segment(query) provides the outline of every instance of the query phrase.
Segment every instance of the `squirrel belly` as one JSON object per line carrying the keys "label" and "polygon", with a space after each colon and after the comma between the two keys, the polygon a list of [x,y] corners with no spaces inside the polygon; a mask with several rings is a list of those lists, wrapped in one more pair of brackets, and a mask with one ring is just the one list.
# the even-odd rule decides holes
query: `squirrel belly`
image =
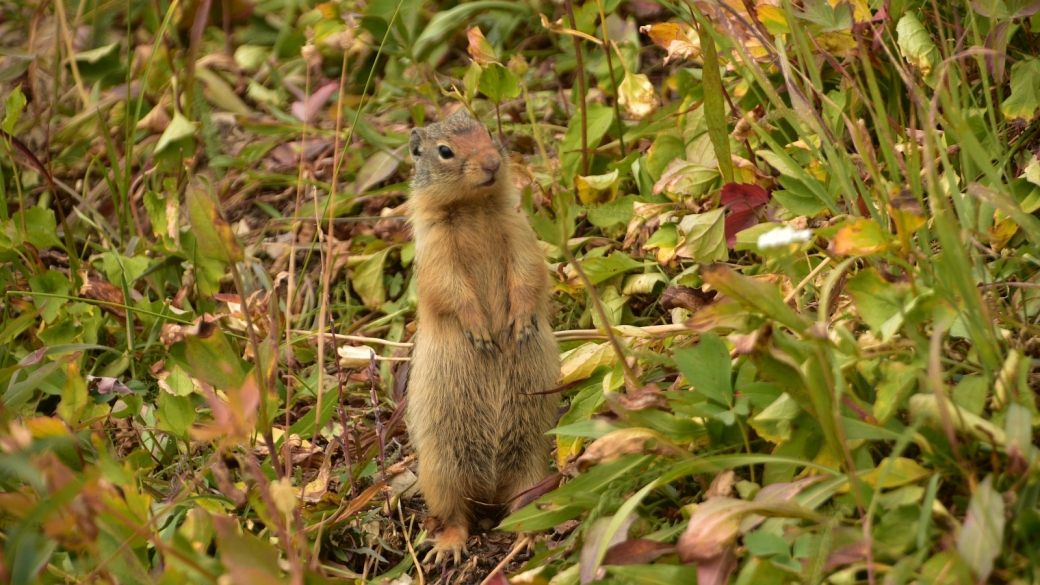
{"label": "squirrel belly", "polygon": [[558,350],[550,325],[550,278],[543,254],[525,215],[517,210],[519,198],[509,178],[505,151],[483,125],[463,113],[412,132],[409,144],[416,168],[409,214],[416,245],[415,272],[419,321],[411,359],[406,417],[410,438],[418,458],[420,488],[433,518],[445,529],[434,540],[433,554],[454,553],[456,562],[465,549],[469,526],[482,517],[498,517],[512,499],[548,475],[552,439],[545,433],[555,425],[559,397],[543,393],[556,385],[560,369]]}

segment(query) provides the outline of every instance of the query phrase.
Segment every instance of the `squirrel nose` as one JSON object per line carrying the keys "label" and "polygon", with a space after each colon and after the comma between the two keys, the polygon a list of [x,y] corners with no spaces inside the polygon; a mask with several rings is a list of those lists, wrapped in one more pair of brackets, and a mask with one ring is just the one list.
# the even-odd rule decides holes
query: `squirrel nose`
{"label": "squirrel nose", "polygon": [[501,161],[497,157],[485,160],[482,164],[482,168],[486,171],[493,175],[501,166]]}

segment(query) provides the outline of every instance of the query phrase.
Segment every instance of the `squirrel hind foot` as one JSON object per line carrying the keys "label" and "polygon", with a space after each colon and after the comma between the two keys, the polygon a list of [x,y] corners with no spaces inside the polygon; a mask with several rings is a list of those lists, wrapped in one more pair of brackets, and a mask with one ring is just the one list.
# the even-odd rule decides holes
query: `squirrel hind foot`
{"label": "squirrel hind foot", "polygon": [[430,540],[433,546],[424,559],[424,563],[432,561],[436,564],[441,564],[449,553],[452,557],[456,566],[461,564],[462,553],[468,554],[467,544],[469,535],[466,527],[448,525],[438,535]]}

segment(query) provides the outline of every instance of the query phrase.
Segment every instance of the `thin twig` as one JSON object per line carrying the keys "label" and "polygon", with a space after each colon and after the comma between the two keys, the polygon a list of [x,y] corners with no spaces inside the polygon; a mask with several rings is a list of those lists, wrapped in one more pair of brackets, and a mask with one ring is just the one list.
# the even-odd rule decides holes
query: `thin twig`
{"label": "thin twig", "polygon": [[[586,98],[587,93],[585,85],[583,60],[580,41],[578,37],[572,36],[576,57],[576,61],[577,79],[579,87],[579,99],[578,103],[580,110],[581,134],[581,142],[582,148],[581,152],[583,175],[587,176],[589,173]],[[567,0],[565,4],[569,17],[571,28],[577,31],[577,25],[573,10],[572,0]]]}

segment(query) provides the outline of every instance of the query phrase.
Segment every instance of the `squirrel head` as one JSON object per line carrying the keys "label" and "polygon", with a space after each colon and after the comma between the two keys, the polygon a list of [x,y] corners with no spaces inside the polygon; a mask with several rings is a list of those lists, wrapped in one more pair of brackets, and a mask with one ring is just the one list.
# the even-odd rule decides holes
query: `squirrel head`
{"label": "squirrel head", "polygon": [[440,204],[458,202],[473,198],[485,199],[509,189],[511,184],[508,174],[507,153],[502,145],[491,134],[487,127],[472,118],[464,109],[439,122],[411,130],[409,148],[415,163],[415,175],[412,182],[413,194],[435,197]]}

